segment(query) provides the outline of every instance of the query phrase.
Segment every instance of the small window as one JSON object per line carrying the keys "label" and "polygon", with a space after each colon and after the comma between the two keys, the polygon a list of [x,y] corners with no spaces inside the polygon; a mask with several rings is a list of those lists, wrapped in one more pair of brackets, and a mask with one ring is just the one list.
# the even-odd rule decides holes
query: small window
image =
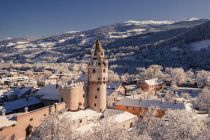
{"label": "small window", "polygon": [[103,76],[103,80],[106,80],[105,76],[104,78]]}
{"label": "small window", "polygon": [[106,69],[103,69],[103,72],[106,72]]}
{"label": "small window", "polygon": [[96,56],[97,54],[95,51],[94,55]]}
{"label": "small window", "polygon": [[80,119],[80,123],[82,123],[82,119]]}
{"label": "small window", "polygon": [[107,82],[103,81],[104,84]]}
{"label": "small window", "polygon": [[100,80],[100,77],[97,79]]}
{"label": "small window", "polygon": [[125,125],[122,126],[125,127]]}
{"label": "small window", "polygon": [[61,98],[61,102],[63,102],[63,98]]}
{"label": "small window", "polygon": [[85,96],[85,94],[83,94],[83,99]]}
{"label": "small window", "polygon": [[12,127],[15,127],[15,124],[13,124]]}
{"label": "small window", "polygon": [[102,109],[100,109],[100,112],[102,112]]}
{"label": "small window", "polygon": [[97,99],[97,95],[96,94],[95,99]]}
{"label": "small window", "polygon": [[88,64],[89,65],[91,65],[90,61]]}
{"label": "small window", "polygon": [[97,70],[93,69],[93,73],[97,72],[95,71]]}
{"label": "small window", "polygon": [[125,108],[128,109],[128,107]]}
{"label": "small window", "polygon": [[96,103],[93,105],[96,106]]}
{"label": "small window", "polygon": [[33,118],[30,118],[30,121],[33,121]]}
{"label": "small window", "polygon": [[101,62],[98,62],[98,65],[101,65]]}
{"label": "small window", "polygon": [[103,53],[100,54],[103,55]]}
{"label": "small window", "polygon": [[101,90],[99,89],[101,88],[97,87],[97,91]]}
{"label": "small window", "polygon": [[46,114],[43,115],[46,116]]}

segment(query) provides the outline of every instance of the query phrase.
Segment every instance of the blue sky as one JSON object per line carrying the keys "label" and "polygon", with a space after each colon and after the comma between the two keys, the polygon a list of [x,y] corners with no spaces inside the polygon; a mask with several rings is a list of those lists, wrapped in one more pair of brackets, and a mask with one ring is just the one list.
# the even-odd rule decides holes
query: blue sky
{"label": "blue sky", "polygon": [[0,40],[10,37],[34,37],[45,36],[62,33],[69,31],[79,31],[93,28],[104,25],[125,21],[130,19],[137,20],[177,20],[175,21],[185,20],[193,17],[204,18],[210,18],[210,0],[0,0]]}

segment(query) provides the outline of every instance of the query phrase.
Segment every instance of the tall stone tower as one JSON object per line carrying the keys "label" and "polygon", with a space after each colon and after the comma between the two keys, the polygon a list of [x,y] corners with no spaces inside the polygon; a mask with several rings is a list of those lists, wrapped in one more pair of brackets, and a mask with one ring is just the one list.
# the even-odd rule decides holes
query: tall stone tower
{"label": "tall stone tower", "polygon": [[88,65],[88,101],[89,107],[98,112],[102,112],[105,111],[106,107],[106,93],[108,77],[108,61],[106,57],[105,56],[104,50],[101,45],[101,43],[97,40],[91,52],[91,60]]}

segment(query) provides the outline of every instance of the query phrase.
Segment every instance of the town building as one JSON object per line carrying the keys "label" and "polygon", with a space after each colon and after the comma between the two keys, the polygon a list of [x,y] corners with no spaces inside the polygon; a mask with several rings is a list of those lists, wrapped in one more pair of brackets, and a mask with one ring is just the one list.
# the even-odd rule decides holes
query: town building
{"label": "town building", "polygon": [[140,81],[138,83],[138,87],[139,87],[144,91],[149,92],[147,91],[153,92],[161,90],[163,87],[163,83],[164,85],[163,81],[157,78],[152,79]]}
{"label": "town building", "polygon": [[110,108],[114,108],[116,102],[120,100],[122,98],[126,96],[126,90],[124,86],[123,87],[121,83],[108,83],[107,90],[107,107]]}
{"label": "town building", "polygon": [[124,98],[115,104],[115,109],[119,110],[126,111],[139,116],[143,116],[150,108],[156,109],[157,111],[157,117],[161,117],[164,116],[166,111],[170,109],[172,110],[181,109],[185,109],[185,107],[184,103],[170,102],[161,101],[157,100],[146,100],[136,99]]}

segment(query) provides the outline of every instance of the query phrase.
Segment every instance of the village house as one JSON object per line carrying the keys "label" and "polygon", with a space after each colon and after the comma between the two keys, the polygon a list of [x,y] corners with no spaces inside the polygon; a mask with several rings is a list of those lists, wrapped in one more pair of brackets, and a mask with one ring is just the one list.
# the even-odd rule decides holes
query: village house
{"label": "village house", "polygon": [[157,78],[155,78],[153,79],[146,80],[140,81],[139,81],[137,85],[138,85],[139,88],[142,88],[140,89],[146,92],[150,92],[148,91],[153,92],[158,91],[162,89],[164,84],[163,81]]}
{"label": "village house", "polygon": [[110,108],[114,108],[115,103],[120,100],[120,98],[124,97],[126,92],[126,90],[124,86],[123,87],[121,83],[108,83],[107,90],[107,107]]}
{"label": "village house", "polygon": [[59,77],[56,75],[54,74],[52,75],[46,79],[45,80],[45,85],[52,84],[56,85],[57,84],[58,84]]}
{"label": "village house", "polygon": [[179,109],[185,109],[185,107],[184,103],[179,103],[173,102],[175,103],[162,101],[156,100],[144,100],[138,99],[124,98],[115,104],[115,109],[129,112],[136,115],[141,116],[142,116],[151,108],[157,109],[157,117],[161,117],[164,116],[165,112],[170,109],[172,110]]}

